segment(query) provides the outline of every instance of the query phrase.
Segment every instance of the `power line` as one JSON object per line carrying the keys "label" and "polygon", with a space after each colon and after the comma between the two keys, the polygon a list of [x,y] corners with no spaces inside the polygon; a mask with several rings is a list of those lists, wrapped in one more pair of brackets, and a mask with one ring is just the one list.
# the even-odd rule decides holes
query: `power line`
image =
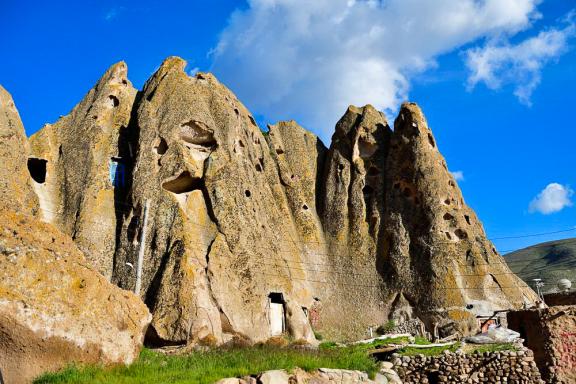
{"label": "power line", "polygon": [[[293,243],[299,252],[306,252],[298,246],[304,246],[307,244],[324,244],[333,247],[333,246],[349,248],[350,244],[346,243],[330,242],[320,242],[302,241],[282,239],[275,239],[274,242],[285,243]],[[528,264],[533,260],[538,260],[538,258],[522,260],[508,261],[493,260],[488,263],[479,263],[475,262],[471,265],[467,263],[457,263],[465,267],[472,267],[488,265],[493,266],[496,264],[502,264],[508,266],[518,264]],[[319,256],[333,257],[336,256],[349,255],[349,252],[334,252],[330,253],[318,252],[314,252],[314,255]],[[260,247],[258,248],[278,253],[292,253],[292,250],[282,250],[281,248],[271,247]],[[215,228],[188,220],[187,224],[193,225],[208,230],[212,230]],[[91,219],[82,219],[82,222],[90,222],[105,225],[110,225],[110,223]],[[333,265],[333,263],[308,263],[306,264],[319,265]],[[41,207],[41,210],[52,213],[61,214],[61,212],[48,210]],[[541,244],[532,247],[532,248],[550,246],[546,244]],[[576,242],[576,239],[569,239],[568,242]],[[292,262],[307,263],[302,261],[289,261]],[[456,244],[452,242],[440,242],[443,243]],[[129,213],[129,212],[121,210],[120,212]]]}
{"label": "power line", "polygon": [[[303,244],[315,244],[333,247],[336,246],[340,247],[340,246],[348,248],[350,247],[350,243],[341,243],[334,241],[301,241],[282,239],[276,239],[277,242],[282,242]],[[436,240],[433,244],[459,244],[455,241],[446,241]],[[44,208],[39,208],[43,211],[62,215],[62,210],[56,211]],[[211,227],[190,221],[187,223],[207,229],[211,229]],[[115,212],[129,214],[134,210],[126,210],[114,208]],[[549,244],[544,243],[531,246],[526,248],[531,248],[547,247]],[[512,261],[507,261],[506,264],[525,263],[525,260],[514,260]],[[83,218],[83,222],[92,222],[102,224],[107,224],[101,221],[92,220]],[[500,251],[499,254],[525,249],[525,248],[519,248],[517,249]],[[551,233],[567,232],[568,230],[560,231],[548,232]],[[566,242],[569,242],[576,239],[567,239]],[[531,236],[533,235],[525,235],[525,237]]]}
{"label": "power line", "polygon": [[569,232],[576,231],[576,227],[572,227],[572,228],[561,230],[556,231],[546,232],[531,234],[516,236],[507,236],[503,237],[489,238],[489,240],[494,240],[513,239],[526,238],[531,237],[535,237],[547,235],[554,234]]}
{"label": "power line", "polygon": [[[288,265],[265,263],[257,260],[252,263],[257,264],[289,269],[287,271],[296,270],[318,273],[339,274],[358,276],[375,276],[375,274],[357,273],[343,270],[337,271],[331,271],[306,268],[300,268]],[[519,285],[507,287],[500,286],[496,287],[437,287],[434,289],[443,290],[476,290],[499,289],[499,290],[508,289],[532,288],[525,284],[523,285]],[[304,279],[287,275],[262,273],[266,275],[296,280],[305,281],[312,283],[327,284],[334,284],[334,282],[323,280],[318,280]],[[332,263],[314,263],[291,259],[267,257],[266,259],[272,259],[287,263],[298,263],[316,265],[335,265]],[[338,282],[338,285],[364,287],[381,287],[381,284],[350,284]],[[482,274],[455,274],[454,276],[484,277],[490,274],[490,273],[486,273]],[[209,242],[203,243],[197,242],[193,242],[192,245],[198,245],[209,246]],[[492,275],[496,275],[515,274],[511,272],[504,273],[492,273]],[[272,248],[261,247],[257,247],[261,249],[270,249]],[[282,253],[282,250],[277,249],[276,252]],[[325,254],[334,256],[337,254]],[[202,225],[198,225],[202,227],[207,227]],[[289,249],[287,252],[292,253]],[[468,267],[473,267],[469,265]]]}
{"label": "power line", "polygon": [[[497,240],[512,239],[516,239],[542,236],[561,233],[572,232],[576,231],[576,226],[560,230],[545,232],[525,234],[523,235],[508,236],[498,237],[487,237],[484,239],[491,241]],[[134,206],[123,201],[115,200],[111,200],[116,204],[122,205],[129,208],[128,210],[124,210],[117,207],[114,209],[120,212],[129,213],[134,209]],[[42,199],[42,201],[49,201],[64,206],[64,205],[59,202],[52,200],[46,199]],[[306,243],[327,244],[326,242],[313,241],[309,241]],[[454,244],[454,241],[442,241],[442,243],[450,244]],[[516,251],[514,250],[504,250],[500,253]],[[84,202],[88,202],[88,200],[81,200]]]}

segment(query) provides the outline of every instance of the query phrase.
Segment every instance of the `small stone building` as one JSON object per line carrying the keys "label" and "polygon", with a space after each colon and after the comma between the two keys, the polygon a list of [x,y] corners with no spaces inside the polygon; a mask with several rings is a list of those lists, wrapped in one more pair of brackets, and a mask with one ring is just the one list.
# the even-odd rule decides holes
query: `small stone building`
{"label": "small stone building", "polygon": [[549,306],[572,305],[576,305],[576,291],[571,291],[569,292],[563,292],[549,293],[544,295],[544,302]]}
{"label": "small stone building", "polygon": [[514,311],[508,312],[508,327],[520,333],[525,342],[526,347],[530,348],[534,353],[534,358],[543,378],[549,383],[576,383],[576,306],[557,306],[548,308]]}

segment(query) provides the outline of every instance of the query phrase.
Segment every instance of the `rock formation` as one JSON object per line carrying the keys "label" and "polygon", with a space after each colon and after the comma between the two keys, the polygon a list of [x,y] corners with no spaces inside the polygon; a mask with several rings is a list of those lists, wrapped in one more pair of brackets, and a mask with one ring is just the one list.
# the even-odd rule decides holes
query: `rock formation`
{"label": "rock formation", "polygon": [[41,180],[35,180],[34,187],[40,199],[41,213],[44,220],[55,225],[73,238],[80,249],[101,274],[111,280],[117,233],[117,218],[125,208],[114,203],[127,188],[126,163],[130,148],[123,140],[127,132],[136,91],[126,78],[127,66],[121,62],[112,66],[96,85],[72,111],[53,125],[47,125],[30,138],[32,157],[45,164],[45,177]]}
{"label": "rock formation", "polygon": [[[18,112],[10,94],[0,85],[0,197],[0,205],[16,210],[32,214],[38,213],[38,199],[33,190],[27,165],[28,142]],[[36,164],[32,159],[28,166],[36,177],[36,167],[42,169],[42,164]],[[38,177],[42,177],[41,171]]]}
{"label": "rock formation", "polygon": [[[269,132],[263,133],[248,110],[211,74],[186,75],[183,59],[168,58],[137,94],[127,79],[123,62],[112,67],[70,115],[38,132],[31,140],[34,156],[48,161],[46,183],[37,187],[42,212],[57,212],[44,218],[70,234],[95,267],[120,287],[131,290],[137,286],[138,252],[144,250],[140,295],[154,314],[148,341],[163,344],[219,344],[238,337],[260,342],[285,330],[295,338],[314,342],[313,330],[335,339],[358,337],[391,318],[403,321],[422,321],[429,330],[450,327],[466,333],[477,328],[478,308],[493,310],[514,308],[537,298],[532,291],[512,274],[487,238],[479,220],[465,203],[418,106],[404,103],[392,131],[384,115],[370,106],[349,108],[338,123],[329,149],[318,138],[292,121],[269,126]],[[110,182],[110,172],[117,177],[120,163],[125,183]],[[144,232],[145,211],[148,225]]]}
{"label": "rock formation", "polygon": [[6,383],[24,383],[45,371],[59,369],[72,362],[89,363],[131,363],[138,355],[143,342],[145,330],[150,321],[150,315],[146,307],[135,295],[112,285],[90,266],[69,237],[61,233],[48,224],[40,222],[31,217],[6,210],[0,214],[0,252],[2,276],[0,280],[0,366]]}
{"label": "rock formation", "polygon": [[[167,60],[145,85],[136,110],[134,126],[138,131],[137,155],[134,160],[133,187],[126,203],[133,206],[133,210],[125,219],[121,231],[114,276],[120,286],[131,289],[135,285],[134,273],[125,263],[136,264],[145,203],[150,202],[148,237],[144,246],[148,251],[144,263],[143,286],[145,290],[144,298],[154,314],[153,328],[162,341],[184,343],[189,340],[222,342],[236,335],[262,341],[270,336],[267,309],[270,294],[275,292],[281,295],[287,307],[287,325],[293,329],[295,338],[314,339],[302,308],[312,305],[313,299],[304,271],[291,270],[282,257],[299,261],[307,256],[300,255],[298,231],[268,145],[252,116],[236,98],[211,75],[202,73],[190,78],[184,71],[185,62],[175,57]],[[305,220],[314,220],[312,212]]]}
{"label": "rock formation", "polygon": [[46,172],[46,163],[35,158],[27,159],[28,145],[20,119],[9,94],[0,87],[0,132],[2,136],[0,171],[2,179],[0,186],[0,368],[5,383],[26,383],[42,372],[62,368],[72,362],[89,363],[130,363],[138,356],[151,315],[138,297],[111,284],[89,264],[70,237],[62,233],[49,224],[40,221],[32,215],[42,215],[32,184],[41,185],[51,174]]}
{"label": "rock formation", "polygon": [[415,308],[415,314],[431,327],[432,323],[445,324],[447,318],[458,320],[466,333],[476,329],[477,325],[475,318],[479,308],[486,309],[492,314],[493,309],[508,309],[536,300],[534,292],[509,270],[503,259],[487,239],[481,223],[474,213],[465,203],[456,182],[439,151],[435,140],[420,109],[413,103],[406,103],[402,107],[395,122],[386,167],[384,226],[384,276],[390,290],[398,292],[398,297],[402,296]]}

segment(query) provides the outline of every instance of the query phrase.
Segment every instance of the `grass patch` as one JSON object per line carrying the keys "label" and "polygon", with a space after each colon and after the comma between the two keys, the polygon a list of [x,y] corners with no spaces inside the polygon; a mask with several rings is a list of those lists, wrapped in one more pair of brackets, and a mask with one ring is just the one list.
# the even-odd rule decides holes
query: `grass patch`
{"label": "grass patch", "polygon": [[449,350],[450,352],[454,352],[462,345],[458,342],[449,346],[435,347],[427,348],[423,348],[405,347],[398,351],[399,354],[403,356],[412,356],[421,354],[425,356],[436,356],[442,354],[444,350]]}
{"label": "grass patch", "polygon": [[409,338],[407,337],[394,337],[396,338],[380,339],[374,340],[373,342],[366,344],[358,344],[353,347],[355,347],[361,350],[369,350],[374,349],[392,344],[400,344],[409,343]]}
{"label": "grass patch", "polygon": [[396,326],[396,324],[394,320],[389,320],[388,322],[384,324],[379,326],[376,330],[376,333],[380,335],[384,335],[392,332]]}
{"label": "grass patch", "polygon": [[81,384],[85,383],[98,384],[144,384],[148,383],[201,384],[213,383],[221,378],[254,375],[264,371],[275,369],[285,369],[289,371],[297,367],[309,371],[320,368],[334,368],[367,371],[372,378],[378,370],[376,362],[363,351],[355,348],[340,348],[313,350],[260,346],[258,347],[231,349],[218,349],[202,352],[195,352],[180,356],[167,356],[144,348],[137,362],[129,366],[118,366],[110,368],[95,366],[72,366],[60,372],[45,374],[34,381],[35,384],[61,384],[68,383]]}
{"label": "grass patch", "polygon": [[479,345],[467,344],[464,350],[467,353],[472,353],[476,352],[481,353],[489,352],[510,351],[517,351],[517,347],[512,343],[503,343],[499,344],[485,344]]}
{"label": "grass patch", "polygon": [[[412,356],[421,354],[427,356],[436,356],[442,354],[444,350],[449,350],[450,352],[454,352],[461,347],[461,343],[458,342],[450,346],[440,347],[422,348],[406,347],[398,351],[399,354],[405,356]],[[516,351],[517,349],[513,343],[503,343],[501,344],[485,344],[481,345],[471,344],[466,344],[463,348],[464,353],[471,354],[476,352],[481,353],[488,352],[511,351]],[[421,338],[416,338],[415,344],[424,345],[431,344],[428,340]]]}
{"label": "grass patch", "polygon": [[421,336],[415,336],[415,340],[413,344],[422,345],[427,345],[431,344],[431,342],[425,338]]}
{"label": "grass patch", "polygon": [[338,343],[331,341],[326,341],[328,342],[324,342],[320,343],[319,348],[319,349],[324,350],[331,349],[335,348],[339,346]]}

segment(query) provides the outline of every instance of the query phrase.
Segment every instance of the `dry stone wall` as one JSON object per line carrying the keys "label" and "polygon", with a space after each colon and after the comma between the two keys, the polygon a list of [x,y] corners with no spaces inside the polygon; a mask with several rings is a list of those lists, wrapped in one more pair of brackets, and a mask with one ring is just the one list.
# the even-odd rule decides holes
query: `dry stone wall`
{"label": "dry stone wall", "polygon": [[576,291],[572,291],[568,292],[561,292],[545,294],[544,297],[544,302],[549,306],[559,306],[572,305],[576,305]]}
{"label": "dry stone wall", "polygon": [[239,378],[227,378],[219,380],[214,384],[389,384],[401,384],[396,374],[391,369],[386,369],[387,372],[383,372],[376,374],[374,378],[370,379],[368,374],[361,371],[338,369],[321,368],[315,371],[309,372],[296,368],[290,372],[283,370],[275,370],[267,371],[255,376],[247,376]]}
{"label": "dry stone wall", "polygon": [[396,357],[393,361],[394,368],[404,384],[425,384],[448,383],[458,384],[467,383],[497,383],[532,384],[545,383],[541,379],[540,374],[534,360],[533,353],[527,349],[523,349],[516,351],[489,352],[481,353],[465,354],[457,352],[452,353],[448,351],[439,356],[427,356],[421,355]]}
{"label": "dry stone wall", "polygon": [[558,306],[541,309],[535,309],[509,312],[507,316],[509,328],[517,331],[525,341],[525,345],[534,351],[535,360],[546,382],[557,384],[567,384],[576,382],[576,306]]}

